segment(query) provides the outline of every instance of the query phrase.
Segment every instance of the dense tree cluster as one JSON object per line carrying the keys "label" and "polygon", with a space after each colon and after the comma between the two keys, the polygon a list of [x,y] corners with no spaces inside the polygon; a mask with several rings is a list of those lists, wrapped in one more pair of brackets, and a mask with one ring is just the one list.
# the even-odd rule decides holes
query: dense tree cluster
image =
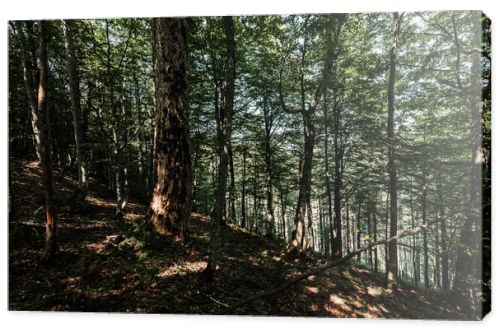
{"label": "dense tree cluster", "polygon": [[423,226],[423,232],[369,248],[353,259],[374,271],[386,273],[389,288],[401,280],[450,293],[463,306],[478,309],[489,278],[483,279],[480,257],[490,239],[484,229],[483,211],[488,214],[490,99],[489,23],[479,12],[395,13],[180,18],[176,19],[114,19],[11,22],[9,32],[9,145],[11,156],[37,159],[45,172],[48,258],[57,251],[55,206],[52,186],[52,165],[61,173],[75,171],[79,185],[71,206],[74,211],[84,210],[89,177],[103,183],[116,195],[116,219],[121,219],[130,196],[151,204],[147,219],[157,232],[171,234],[188,242],[190,212],[210,215],[213,226],[210,255],[206,270],[209,278],[216,274],[217,262],[224,262],[217,252],[223,240],[219,231],[221,225],[232,224],[283,244],[286,251],[300,257],[314,252],[336,260],[370,242],[393,237],[403,230]]}

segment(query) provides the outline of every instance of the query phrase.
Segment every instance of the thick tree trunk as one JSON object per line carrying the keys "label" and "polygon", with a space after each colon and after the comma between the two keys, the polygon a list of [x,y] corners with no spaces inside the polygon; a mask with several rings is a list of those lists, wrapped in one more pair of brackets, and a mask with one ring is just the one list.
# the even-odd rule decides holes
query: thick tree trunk
{"label": "thick tree trunk", "polygon": [[189,134],[189,120],[186,69],[186,34],[187,26],[185,19],[175,18],[155,19],[155,89],[156,104],[155,125],[155,146],[156,174],[154,190],[150,206],[150,222],[157,232],[171,235],[185,241],[188,236],[188,227],[191,209],[191,168]]}
{"label": "thick tree trunk", "polygon": [[87,194],[88,186],[87,166],[85,158],[81,124],[80,83],[77,63],[77,59],[74,44],[74,27],[71,21],[62,20],[62,26],[64,35],[69,83],[71,99],[71,104],[73,123],[76,161],[78,173],[78,188],[74,195],[74,199],[76,207],[77,208],[84,202]]}
{"label": "thick tree trunk", "polygon": [[208,263],[205,272],[208,280],[211,281],[216,270],[220,246],[220,226],[222,222],[227,180],[229,147],[231,139],[234,97],[236,69],[236,50],[233,17],[227,16],[224,19],[224,26],[226,37],[225,85],[224,96],[224,108],[221,112],[220,122],[219,120],[220,127],[217,134],[217,143],[219,162],[216,193],[213,213],[212,217],[212,231],[210,241],[210,251]]}
{"label": "thick tree trunk", "polygon": [[[402,14],[394,13],[394,20],[393,39],[389,54],[389,69],[388,92],[388,121],[387,125],[388,147],[388,166],[389,182],[390,204],[390,237],[397,235],[398,226],[397,219],[397,175],[395,161],[395,144],[396,142],[394,132],[394,95],[396,71],[396,61],[397,45],[401,22]],[[387,288],[391,288],[396,284],[398,276],[398,252],[397,239],[388,245],[389,256],[388,257]]]}

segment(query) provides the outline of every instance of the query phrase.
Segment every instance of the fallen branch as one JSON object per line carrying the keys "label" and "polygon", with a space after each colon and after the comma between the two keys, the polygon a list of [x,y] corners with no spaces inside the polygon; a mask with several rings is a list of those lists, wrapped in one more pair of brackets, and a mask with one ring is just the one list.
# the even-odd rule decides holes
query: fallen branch
{"label": "fallen branch", "polygon": [[424,224],[413,229],[404,231],[397,235],[388,239],[372,242],[328,264],[311,270],[285,282],[281,285],[275,288],[260,292],[246,298],[242,299],[223,311],[222,314],[228,314],[244,305],[261,298],[267,297],[278,293],[299,282],[311,276],[320,274],[327,270],[344,263],[348,261],[357,255],[375,246],[386,244],[408,236],[416,235],[426,228]]}

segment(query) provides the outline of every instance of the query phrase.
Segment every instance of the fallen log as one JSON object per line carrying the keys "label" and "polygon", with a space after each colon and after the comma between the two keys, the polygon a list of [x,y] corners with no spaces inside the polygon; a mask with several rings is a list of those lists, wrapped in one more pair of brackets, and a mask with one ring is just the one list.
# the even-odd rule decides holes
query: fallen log
{"label": "fallen log", "polygon": [[220,312],[222,314],[229,314],[244,305],[252,302],[258,299],[271,296],[276,294],[305,279],[311,276],[320,274],[324,272],[348,261],[357,255],[377,245],[383,245],[403,238],[409,236],[415,235],[419,233],[428,226],[422,225],[413,229],[404,231],[393,237],[383,240],[372,242],[346,255],[323,266],[313,269],[302,274],[285,282],[278,287],[263,291],[242,299]]}

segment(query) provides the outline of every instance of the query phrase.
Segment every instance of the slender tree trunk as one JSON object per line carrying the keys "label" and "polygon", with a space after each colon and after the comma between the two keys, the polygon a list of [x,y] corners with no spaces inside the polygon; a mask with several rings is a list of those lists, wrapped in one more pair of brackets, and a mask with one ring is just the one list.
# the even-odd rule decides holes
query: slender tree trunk
{"label": "slender tree trunk", "polygon": [[267,208],[266,217],[266,230],[265,234],[267,238],[273,238],[274,220],[275,220],[273,206],[273,174],[272,163],[271,140],[271,132],[273,124],[272,114],[267,104],[267,96],[264,96],[264,104],[263,109],[264,113],[265,137],[265,152],[266,174],[266,195],[267,203],[266,210]]}
{"label": "slender tree trunk", "polygon": [[[371,242],[372,234],[372,230],[371,211],[371,203],[367,200],[366,207],[367,227],[367,235],[370,239],[370,243]],[[368,250],[368,256],[369,266],[372,271],[374,269],[373,256],[373,248],[372,248]]]}
{"label": "slender tree trunk", "polygon": [[347,197],[345,201],[346,209],[346,253],[349,253],[351,249],[351,231],[349,207],[349,200]]}
{"label": "slender tree trunk", "polygon": [[[397,217],[397,175],[395,161],[395,146],[396,142],[394,132],[394,93],[396,77],[396,61],[397,45],[401,22],[402,14],[394,13],[394,26],[392,43],[389,54],[389,73],[388,96],[388,121],[387,125],[388,145],[388,171],[390,182],[390,233],[390,237],[396,236],[398,228]],[[387,287],[391,288],[397,283],[398,273],[398,251],[397,240],[393,240],[388,246],[389,252],[387,279]]]}
{"label": "slender tree trunk", "polygon": [[[357,232],[356,237],[357,249],[360,249],[361,247],[361,206],[362,204],[361,199],[359,199],[357,215]],[[360,252],[357,256],[358,263],[361,264],[361,254]]]}
{"label": "slender tree trunk", "polygon": [[168,234],[185,241],[188,237],[188,228],[191,210],[191,166],[189,132],[189,121],[186,67],[186,43],[187,25],[185,19],[174,18],[155,19],[155,95],[156,99],[155,130],[155,150],[156,170],[155,184],[150,207],[150,223],[157,233]]}
{"label": "slender tree trunk", "polygon": [[340,145],[340,135],[341,129],[340,110],[336,105],[335,112],[335,127],[334,140],[335,162],[334,199],[334,213],[335,238],[333,254],[333,258],[337,259],[342,257],[342,232],[341,209],[341,199],[342,177],[341,168],[343,157],[343,151]]}
{"label": "slender tree trunk", "polygon": [[[419,275],[417,264],[416,236],[412,236],[412,254],[413,276],[415,285],[418,285],[419,283],[418,277]],[[412,230],[415,226],[414,212],[413,201],[413,181],[410,185],[410,208],[411,224]]]}
{"label": "slender tree trunk", "polygon": [[258,171],[256,157],[254,154],[253,171],[253,181],[252,185],[253,187],[252,191],[253,203],[253,210],[251,226],[250,231],[254,230],[255,227],[255,232],[257,232],[258,208],[258,201],[257,190],[258,176],[257,169]]}
{"label": "slender tree trunk", "polygon": [[[481,305],[481,300],[478,296],[482,287],[471,282],[478,282],[482,277],[481,264],[480,257],[482,244],[487,242],[483,237],[482,219],[483,210],[481,193],[482,165],[485,161],[484,152],[482,146],[482,124],[481,81],[481,54],[477,52],[472,54],[472,63],[470,76],[471,86],[467,91],[470,105],[470,131],[471,135],[470,158],[472,165],[470,172],[470,188],[468,204],[465,208],[465,221],[461,227],[459,244],[457,246],[455,272],[455,279],[452,290],[457,303],[461,309],[467,312],[482,312]],[[475,16],[474,23],[474,41],[481,42],[481,21],[479,16]],[[456,45],[458,60],[460,52],[460,46]]]}
{"label": "slender tree trunk", "polygon": [[[377,227],[377,207],[375,202],[374,201],[372,210],[373,218],[373,241],[377,243],[378,238]],[[378,246],[374,246],[376,247],[373,247],[374,269],[375,272],[378,272],[379,268],[378,267]]]}
{"label": "slender tree trunk", "polygon": [[243,168],[242,175],[241,188],[242,186],[241,195],[241,226],[242,228],[246,228],[246,166],[247,154],[247,150],[246,145],[243,149]]}
{"label": "slender tree trunk", "polygon": [[[304,140],[303,161],[299,184],[299,194],[294,221],[294,231],[292,235],[292,240],[287,247],[288,252],[294,251],[305,252],[307,247],[306,236],[306,223],[307,207],[310,203],[312,170],[315,136],[315,115],[317,107],[326,90],[327,85],[330,80],[336,55],[336,51],[341,28],[344,20],[344,16],[338,16],[336,21],[335,30],[333,27],[333,15],[331,21],[331,28],[327,30],[327,50],[324,61],[321,80],[317,88],[312,101],[306,110],[304,97],[305,95],[302,72],[302,82],[301,86],[302,104],[300,111],[303,119]],[[306,41],[304,44],[302,64],[304,66],[304,58]]]}
{"label": "slender tree trunk", "polygon": [[224,108],[221,112],[220,122],[219,123],[221,128],[218,129],[217,140],[219,164],[217,179],[217,185],[214,208],[212,219],[212,231],[210,241],[210,251],[209,258],[205,272],[208,280],[211,281],[216,270],[219,255],[220,245],[220,227],[223,217],[224,202],[227,182],[228,162],[228,155],[231,138],[234,97],[236,69],[236,50],[233,17],[227,16],[224,19],[224,26],[226,38],[225,88],[224,93]]}
{"label": "slender tree trunk", "polygon": [[323,212],[321,204],[321,200],[318,200],[319,221],[319,229],[320,227],[319,234],[319,250],[320,254],[324,254],[324,235],[323,216]]}
{"label": "slender tree trunk", "polygon": [[440,247],[439,238],[439,230],[440,226],[437,223],[437,219],[434,219],[435,223],[434,228],[435,226],[434,233],[434,263],[435,261],[434,268],[434,280],[436,288],[441,288],[441,279],[440,275],[441,273],[440,262],[440,258],[439,245]]}
{"label": "slender tree trunk", "polygon": [[287,241],[287,233],[286,214],[286,203],[284,199],[284,192],[287,190],[284,190],[280,191],[280,199],[281,209],[282,227],[283,239],[286,244]]}
{"label": "slender tree trunk", "polygon": [[428,238],[427,217],[427,189],[426,172],[424,167],[422,178],[422,224],[424,227],[423,235],[424,267],[424,284],[425,288],[430,288],[429,273],[429,259]]}
{"label": "slender tree trunk", "polygon": [[40,137],[40,130],[37,126],[38,120],[38,110],[37,95],[38,93],[36,85],[35,73],[36,59],[33,59],[28,40],[24,30],[27,29],[26,25],[22,21],[15,21],[15,24],[20,43],[22,48],[23,60],[23,77],[30,110],[31,124],[33,132],[33,139],[37,160],[41,165],[41,154],[40,150],[41,146]]}
{"label": "slender tree trunk", "polygon": [[446,226],[446,220],[444,206],[444,199],[441,180],[441,176],[438,171],[438,181],[437,188],[439,200],[439,218],[440,222],[441,242],[441,253],[442,285],[442,289],[446,292],[450,291],[449,274],[449,267],[448,242]]}
{"label": "slender tree trunk", "polygon": [[139,130],[137,132],[138,156],[138,170],[141,184],[140,191],[140,195],[142,198],[146,198],[148,194],[149,190],[149,180],[148,169],[146,168],[145,157],[145,146],[142,129],[144,120],[141,102],[141,97],[140,93],[139,82],[136,76],[134,74],[134,80],[135,102],[135,106]]}
{"label": "slender tree trunk", "polygon": [[228,222],[232,224],[236,224],[236,203],[235,205],[236,198],[235,177],[234,166],[234,162],[233,151],[231,142],[229,142],[228,146],[229,168],[230,179],[229,194]]}
{"label": "slender tree trunk", "polygon": [[48,63],[47,46],[48,39],[46,21],[38,21],[38,53],[39,75],[38,96],[36,126],[39,137],[39,148],[45,193],[46,222],[44,260],[51,260],[56,253],[58,248],[57,239],[57,221],[53,185],[52,163],[51,158],[51,146],[49,132],[49,114],[47,108]]}
{"label": "slender tree trunk", "polygon": [[74,196],[75,205],[78,205],[84,202],[87,194],[88,184],[87,170],[85,156],[83,149],[85,145],[83,141],[81,121],[80,87],[80,83],[77,62],[77,58],[74,45],[74,27],[71,21],[62,20],[62,26],[64,35],[69,83],[71,99],[71,104],[73,123],[76,161],[78,173],[78,188]]}

